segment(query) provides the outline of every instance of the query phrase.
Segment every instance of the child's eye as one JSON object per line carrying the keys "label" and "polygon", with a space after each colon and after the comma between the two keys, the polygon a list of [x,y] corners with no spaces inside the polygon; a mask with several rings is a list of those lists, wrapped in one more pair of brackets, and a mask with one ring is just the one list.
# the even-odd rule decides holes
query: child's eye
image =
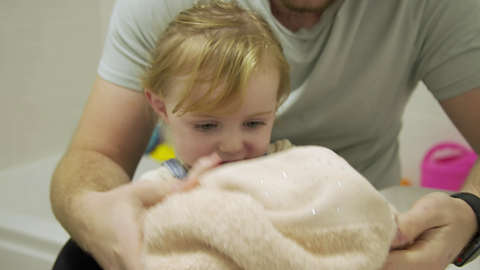
{"label": "child's eye", "polygon": [[249,128],[255,128],[259,126],[260,125],[266,125],[265,122],[255,121],[249,121],[251,122],[246,122],[244,125]]}
{"label": "child's eye", "polygon": [[217,125],[212,123],[208,123],[206,124],[197,124],[195,125],[195,129],[200,129],[202,131],[208,131],[216,127],[217,127]]}

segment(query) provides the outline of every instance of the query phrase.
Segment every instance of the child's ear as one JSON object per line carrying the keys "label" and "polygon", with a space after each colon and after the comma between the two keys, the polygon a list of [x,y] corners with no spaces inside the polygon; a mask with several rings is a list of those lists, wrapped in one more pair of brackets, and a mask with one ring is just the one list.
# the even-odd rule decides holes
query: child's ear
{"label": "child's ear", "polygon": [[156,93],[149,89],[145,89],[144,93],[152,108],[162,119],[164,123],[169,124],[168,121],[168,115],[166,111],[166,108],[165,103]]}

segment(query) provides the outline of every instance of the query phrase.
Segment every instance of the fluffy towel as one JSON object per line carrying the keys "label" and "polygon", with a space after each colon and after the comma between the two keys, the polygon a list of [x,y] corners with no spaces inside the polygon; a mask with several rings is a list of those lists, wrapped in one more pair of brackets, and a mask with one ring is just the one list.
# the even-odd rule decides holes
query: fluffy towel
{"label": "fluffy towel", "polygon": [[372,270],[380,268],[385,260],[396,231],[394,212],[388,203],[363,176],[356,171],[343,159],[330,150],[320,147],[297,147],[279,153],[256,159],[224,165],[205,173],[200,179],[201,187],[187,193],[173,195],[150,209],[145,216],[143,262],[147,270],[163,269],[216,270],[225,269],[264,270],[359,269]]}

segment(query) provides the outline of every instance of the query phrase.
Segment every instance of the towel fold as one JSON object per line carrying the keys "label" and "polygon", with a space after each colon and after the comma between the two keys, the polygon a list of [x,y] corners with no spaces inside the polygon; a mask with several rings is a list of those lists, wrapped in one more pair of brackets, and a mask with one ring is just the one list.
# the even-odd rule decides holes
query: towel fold
{"label": "towel fold", "polygon": [[201,186],[191,192],[169,196],[166,200],[149,209],[146,215],[144,231],[143,263],[148,270],[164,269],[168,270],[233,269],[254,270],[347,269],[370,270],[379,269],[385,260],[396,232],[395,211],[367,180],[352,168],[345,160],[326,148],[312,147],[296,147],[279,153],[256,159],[224,165],[205,173],[200,180]]}

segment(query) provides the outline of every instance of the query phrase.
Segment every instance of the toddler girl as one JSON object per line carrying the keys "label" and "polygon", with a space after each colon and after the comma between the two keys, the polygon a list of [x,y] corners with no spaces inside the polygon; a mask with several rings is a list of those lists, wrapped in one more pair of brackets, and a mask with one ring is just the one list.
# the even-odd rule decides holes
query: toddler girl
{"label": "toddler girl", "polygon": [[143,80],[146,96],[152,108],[171,130],[177,159],[168,160],[157,170],[146,173],[139,179],[144,180],[166,180],[174,178],[185,178],[190,168],[199,158],[210,155],[209,160],[214,165],[259,157],[269,153],[277,152],[292,146],[286,139],[270,145],[271,134],[277,109],[287,99],[289,92],[289,66],[283,54],[281,45],[274,36],[267,23],[257,14],[239,7],[235,1],[230,3],[217,1],[199,4],[179,14],[163,33],[151,58],[150,66],[146,71]]}

